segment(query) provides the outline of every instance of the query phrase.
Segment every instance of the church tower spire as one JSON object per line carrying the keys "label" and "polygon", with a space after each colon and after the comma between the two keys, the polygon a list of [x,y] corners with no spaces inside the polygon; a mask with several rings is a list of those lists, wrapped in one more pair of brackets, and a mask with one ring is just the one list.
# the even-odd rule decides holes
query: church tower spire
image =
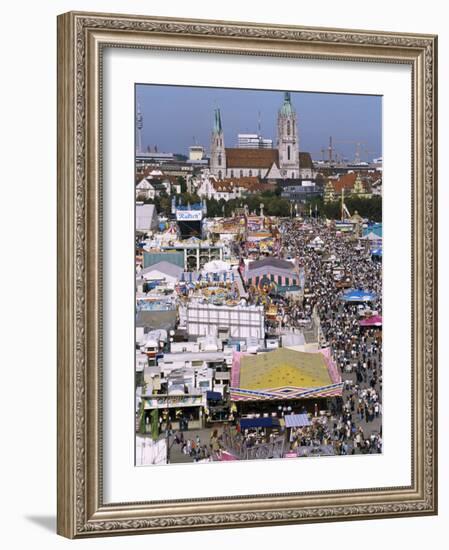
{"label": "church tower spire", "polygon": [[219,179],[226,177],[226,154],[224,142],[224,136],[221,117],[221,113],[219,108],[216,108],[214,114],[214,123],[211,140],[210,159],[210,172]]}
{"label": "church tower spire", "polygon": [[297,116],[293,105],[292,105],[290,92],[284,92],[284,100],[282,105],[278,112],[278,138],[279,166],[281,174],[283,178],[299,178],[299,142],[297,124]]}

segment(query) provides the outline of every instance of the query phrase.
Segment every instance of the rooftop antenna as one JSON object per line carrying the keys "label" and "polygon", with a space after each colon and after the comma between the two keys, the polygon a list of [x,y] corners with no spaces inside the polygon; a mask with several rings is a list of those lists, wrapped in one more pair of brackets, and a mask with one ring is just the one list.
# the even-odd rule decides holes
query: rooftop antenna
{"label": "rooftop antenna", "polygon": [[259,109],[258,114],[258,144],[259,148],[261,148],[263,147],[261,129],[261,112]]}
{"label": "rooftop antenna", "polygon": [[141,153],[142,151],[142,138],[143,120],[143,116],[141,112],[140,106],[139,102],[137,105],[136,120],[136,149],[137,153]]}

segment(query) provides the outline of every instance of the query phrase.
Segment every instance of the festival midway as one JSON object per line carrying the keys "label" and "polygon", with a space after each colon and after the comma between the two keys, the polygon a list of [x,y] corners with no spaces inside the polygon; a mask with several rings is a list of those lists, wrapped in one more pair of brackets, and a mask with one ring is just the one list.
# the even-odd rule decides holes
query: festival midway
{"label": "festival midway", "polygon": [[156,145],[148,146],[145,129],[153,123],[143,107],[150,87],[142,85],[137,93],[136,110],[135,218],[136,304],[135,416],[136,438],[135,460],[137,466],[177,463],[199,463],[259,459],[301,459],[312,456],[376,454],[382,452],[382,150],[375,149],[354,130],[353,140],[323,134],[323,146],[316,151],[301,150],[301,95],[288,92],[270,92],[276,106],[273,137],[263,137],[259,112],[256,132],[234,133],[226,128],[226,111],[216,105],[206,114],[209,140],[204,147],[195,138],[184,153],[166,152]]}

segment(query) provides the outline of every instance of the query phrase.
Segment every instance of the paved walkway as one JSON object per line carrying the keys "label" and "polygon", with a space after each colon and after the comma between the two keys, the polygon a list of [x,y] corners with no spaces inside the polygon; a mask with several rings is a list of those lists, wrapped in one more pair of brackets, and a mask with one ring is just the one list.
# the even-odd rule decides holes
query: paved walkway
{"label": "paved walkway", "polygon": [[[198,436],[200,440],[200,446],[206,445],[210,450],[210,438],[215,426],[210,428],[188,430],[183,432],[185,442],[189,439],[195,441],[195,445]],[[170,463],[185,463],[194,462],[194,458],[181,452],[181,445],[176,444],[174,434],[169,438],[170,446]],[[216,427],[219,436],[222,432],[222,425],[217,425]],[[162,433],[158,439],[162,439],[166,437],[165,433]]]}

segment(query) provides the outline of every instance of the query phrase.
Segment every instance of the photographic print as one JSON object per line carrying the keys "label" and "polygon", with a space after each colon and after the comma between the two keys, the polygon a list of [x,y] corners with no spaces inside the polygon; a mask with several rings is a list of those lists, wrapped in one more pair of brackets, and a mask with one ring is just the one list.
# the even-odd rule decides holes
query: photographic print
{"label": "photographic print", "polygon": [[135,174],[136,350],[135,373],[136,405],[136,466],[176,463],[197,463],[260,459],[303,459],[307,457],[382,453],[382,96],[137,84],[135,88]]}

